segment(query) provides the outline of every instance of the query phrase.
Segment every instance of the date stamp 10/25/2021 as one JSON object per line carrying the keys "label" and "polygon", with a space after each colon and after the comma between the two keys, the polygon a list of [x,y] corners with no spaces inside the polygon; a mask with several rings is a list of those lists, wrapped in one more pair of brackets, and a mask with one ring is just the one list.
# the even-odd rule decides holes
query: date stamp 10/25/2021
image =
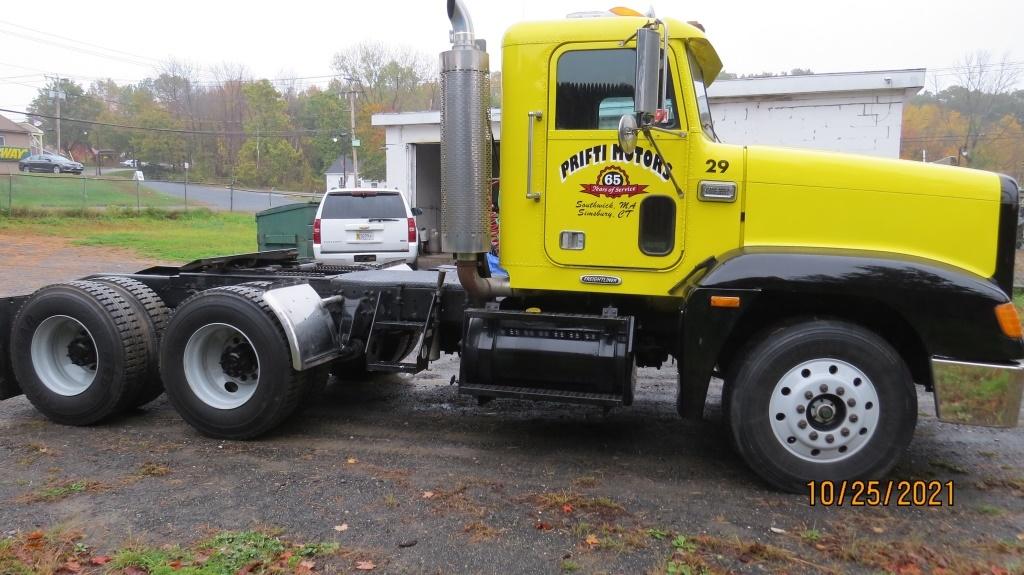
{"label": "date stamp 10/25/2021", "polygon": [[881,506],[914,507],[953,507],[955,500],[955,486],[953,481],[923,480],[896,480],[836,481],[825,480],[807,482],[809,505],[827,507],[874,507]]}

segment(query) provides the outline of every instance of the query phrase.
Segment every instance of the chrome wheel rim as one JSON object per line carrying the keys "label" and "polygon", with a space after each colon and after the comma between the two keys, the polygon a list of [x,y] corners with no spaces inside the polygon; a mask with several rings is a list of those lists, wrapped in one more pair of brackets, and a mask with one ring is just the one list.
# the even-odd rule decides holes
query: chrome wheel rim
{"label": "chrome wheel rim", "polygon": [[868,377],[857,367],[844,361],[828,358],[821,358],[804,362],[789,370],[776,384],[769,403],[769,418],[775,437],[788,452],[804,460],[815,462],[837,462],[851,457],[867,444],[877,430],[881,408],[876,388]]}
{"label": "chrome wheel rim", "polygon": [[251,341],[242,331],[231,325],[222,323],[213,323],[202,327],[192,334],[185,348],[183,362],[185,376],[188,384],[195,396],[208,406],[223,410],[234,409],[243,405],[252,398],[258,387],[260,369],[259,358]]}
{"label": "chrome wheel rim", "polygon": [[69,316],[57,315],[45,319],[34,331],[30,346],[30,353],[33,366],[37,376],[46,388],[60,396],[73,396],[81,394],[91,386],[96,376],[98,365],[98,356],[94,338],[81,322]]}

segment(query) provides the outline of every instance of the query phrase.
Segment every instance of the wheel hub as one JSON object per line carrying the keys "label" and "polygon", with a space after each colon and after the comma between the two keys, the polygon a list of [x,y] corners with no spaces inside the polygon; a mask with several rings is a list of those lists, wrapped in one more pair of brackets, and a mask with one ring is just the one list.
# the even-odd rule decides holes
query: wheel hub
{"label": "wheel hub", "polygon": [[238,338],[233,338],[232,342],[225,347],[220,359],[220,364],[226,375],[244,381],[254,378],[257,367],[257,363],[254,351],[247,341],[243,342]]}
{"label": "wheel hub", "polygon": [[183,356],[183,365],[188,385],[197,398],[207,405],[216,409],[235,409],[249,401],[255,393],[259,383],[260,371],[259,357],[248,337],[236,327],[223,323],[213,323],[199,328],[190,338],[186,345]]}
{"label": "wheel hub", "polygon": [[769,404],[770,420],[775,437],[786,450],[802,459],[817,462],[835,462],[851,456],[871,439],[877,427],[880,409],[877,391],[871,381],[858,367],[841,360],[822,358],[801,363],[785,374],[775,386]]}
{"label": "wheel hub", "polygon": [[80,331],[69,343],[67,347],[67,356],[72,364],[89,370],[95,370],[97,363],[97,354],[91,338],[86,332]]}

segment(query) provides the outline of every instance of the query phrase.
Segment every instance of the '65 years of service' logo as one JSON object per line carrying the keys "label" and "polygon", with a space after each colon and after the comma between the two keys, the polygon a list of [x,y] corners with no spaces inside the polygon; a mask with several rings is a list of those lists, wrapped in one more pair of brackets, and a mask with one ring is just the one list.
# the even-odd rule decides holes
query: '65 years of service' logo
{"label": "'65 years of service' logo", "polygon": [[599,197],[604,196],[610,198],[616,198],[622,196],[632,196],[646,193],[647,184],[631,184],[628,175],[625,170],[617,166],[608,166],[599,173],[596,184],[581,184],[581,192]]}

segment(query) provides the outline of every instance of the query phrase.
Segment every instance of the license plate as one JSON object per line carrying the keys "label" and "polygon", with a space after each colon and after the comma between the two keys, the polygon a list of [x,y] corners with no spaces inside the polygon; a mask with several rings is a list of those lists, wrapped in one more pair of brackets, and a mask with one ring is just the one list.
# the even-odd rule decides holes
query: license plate
{"label": "license plate", "polygon": [[376,261],[376,255],[370,254],[363,255],[358,255],[354,256],[354,261],[362,263],[363,262],[371,262]]}
{"label": "license plate", "polygon": [[356,232],[356,240],[361,241],[371,241],[375,238],[373,232]]}

